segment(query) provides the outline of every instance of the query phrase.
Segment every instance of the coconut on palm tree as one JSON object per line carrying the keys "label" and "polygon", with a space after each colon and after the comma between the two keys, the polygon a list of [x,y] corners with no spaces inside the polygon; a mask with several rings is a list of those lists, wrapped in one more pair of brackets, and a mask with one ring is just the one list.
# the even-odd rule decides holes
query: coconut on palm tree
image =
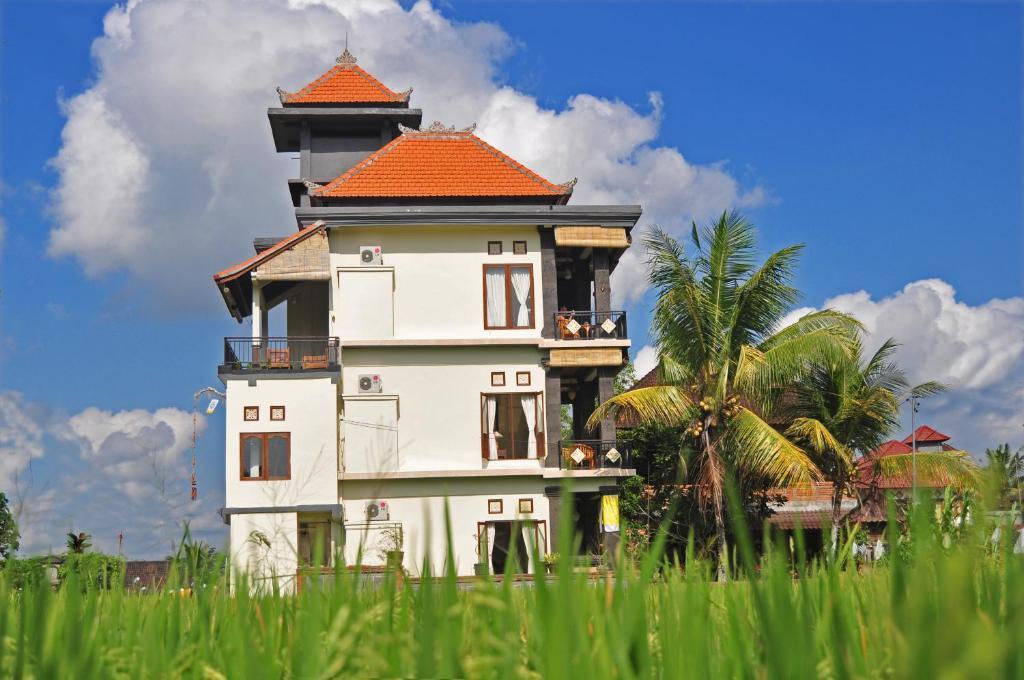
{"label": "coconut on palm tree", "polygon": [[[898,345],[890,338],[868,358],[864,359],[862,344],[858,338],[854,342],[850,354],[838,354],[815,364],[803,378],[786,391],[794,416],[785,434],[810,454],[825,480],[832,483],[831,520],[831,551],[836,550],[843,498],[856,495],[859,478],[857,471],[857,455],[874,451],[900,423],[900,406],[907,389],[907,378],[892,358]],[[893,454],[878,458],[874,474],[883,478],[903,474],[906,468],[916,464],[930,478],[960,488],[973,483],[973,466],[963,452],[917,452],[915,462],[910,454]],[[944,389],[938,383],[928,382],[915,387],[910,391],[920,398]]]}
{"label": "coconut on palm tree", "polygon": [[615,396],[599,406],[587,424],[593,428],[607,415],[627,411],[639,422],[684,428],[680,449],[694,452],[684,469],[701,507],[712,515],[719,553],[718,578],[725,579],[727,560],[725,533],[725,492],[727,479],[759,478],[772,485],[785,485],[818,477],[817,468],[805,452],[766,420],[782,387],[791,384],[817,362],[849,354],[858,325],[851,317],[829,310],[812,313],[777,331],[781,320],[795,303],[798,295],[791,282],[801,246],[793,246],[774,252],[758,265],[754,229],[742,216],[729,212],[700,230],[693,224],[691,251],[662,230],[655,230],[646,238],[650,282],[657,291],[652,330],[660,356],[661,385],[632,390]]}

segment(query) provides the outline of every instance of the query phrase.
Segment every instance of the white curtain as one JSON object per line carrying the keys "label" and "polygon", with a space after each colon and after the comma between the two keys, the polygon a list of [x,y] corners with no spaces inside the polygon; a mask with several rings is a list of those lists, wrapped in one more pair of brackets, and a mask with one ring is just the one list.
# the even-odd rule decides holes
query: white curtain
{"label": "white curtain", "polygon": [[530,310],[529,306],[531,287],[531,278],[529,268],[516,267],[511,269],[511,279],[513,291],[519,306],[518,314],[514,324],[518,327],[528,327],[530,324]]}
{"label": "white curtain", "polygon": [[483,561],[486,563],[488,570],[493,569],[492,557],[494,548],[495,530],[495,525],[489,522],[486,526],[486,537],[487,543],[486,550],[487,554],[483,557]]}
{"label": "white curtain", "polygon": [[505,287],[505,268],[488,268],[486,273],[487,325],[491,327],[504,327],[507,323]]}
{"label": "white curtain", "polygon": [[497,445],[495,429],[497,410],[497,400],[495,396],[487,396],[487,422],[488,444],[488,454],[489,460],[497,460]]}
{"label": "white curtain", "polygon": [[521,530],[524,542],[527,548],[527,564],[521,565],[523,572],[528,573],[532,571],[532,565],[536,556],[541,557],[537,544],[536,524],[532,522],[522,524]]}
{"label": "white curtain", "polygon": [[537,457],[537,448],[536,425],[537,420],[536,403],[536,399],[535,395],[529,394],[521,395],[521,403],[527,427],[527,457],[532,459]]}

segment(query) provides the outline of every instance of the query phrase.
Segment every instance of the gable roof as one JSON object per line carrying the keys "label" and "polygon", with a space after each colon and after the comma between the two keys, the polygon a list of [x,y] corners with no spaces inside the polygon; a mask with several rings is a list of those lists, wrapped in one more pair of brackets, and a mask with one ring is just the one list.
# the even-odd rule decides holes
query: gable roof
{"label": "gable roof", "polygon": [[298,231],[290,236],[263,250],[247,260],[231,266],[213,275],[213,279],[218,285],[227,282],[231,281],[251,272],[261,264],[269,260],[281,252],[310,237],[314,234],[325,229],[326,222],[320,220]]}
{"label": "gable roof", "polygon": [[474,126],[461,131],[436,123],[419,132],[399,125],[402,134],[328,184],[311,190],[311,196],[327,198],[400,198],[421,199],[444,198],[533,198],[556,204],[563,204],[570,198],[575,181],[560,185],[554,184],[485,142],[473,134]]}
{"label": "gable roof", "polygon": [[282,105],[311,104],[375,105],[386,105],[407,104],[412,89],[397,94],[356,64],[357,60],[347,49],[337,58],[336,65],[297,92],[290,93],[278,88]]}
{"label": "gable roof", "polygon": [[[934,429],[927,425],[922,425],[915,430],[917,443],[926,443],[943,442],[948,441],[950,437]],[[908,436],[903,441],[904,444],[911,445],[913,441],[913,436]]]}

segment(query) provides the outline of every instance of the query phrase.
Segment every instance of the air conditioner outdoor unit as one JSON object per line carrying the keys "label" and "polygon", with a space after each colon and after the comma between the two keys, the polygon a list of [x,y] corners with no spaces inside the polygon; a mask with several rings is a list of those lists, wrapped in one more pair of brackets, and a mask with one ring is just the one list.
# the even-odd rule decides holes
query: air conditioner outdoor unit
{"label": "air conditioner outdoor unit", "polygon": [[360,246],[360,264],[367,266],[378,266],[382,265],[382,252],[380,246]]}
{"label": "air conditioner outdoor unit", "polygon": [[389,511],[387,501],[367,501],[365,508],[365,513],[367,521],[380,521],[389,519]]}
{"label": "air conditioner outdoor unit", "polygon": [[377,393],[382,393],[382,381],[380,375],[376,374],[362,374],[358,376],[358,393],[364,394]]}

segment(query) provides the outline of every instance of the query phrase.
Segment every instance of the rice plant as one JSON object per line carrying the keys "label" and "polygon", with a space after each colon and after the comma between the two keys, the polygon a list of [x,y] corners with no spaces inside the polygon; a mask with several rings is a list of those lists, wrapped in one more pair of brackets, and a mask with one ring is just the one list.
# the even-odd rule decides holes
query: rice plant
{"label": "rice plant", "polygon": [[[413,582],[392,571],[377,583],[342,568],[324,582],[311,580],[298,593],[256,592],[242,578],[231,584],[212,576],[183,590],[172,586],[151,595],[98,587],[73,572],[56,592],[43,579],[14,587],[8,575],[0,577],[0,678],[325,678],[350,677],[583,678],[855,678],[1024,677],[1024,560],[1013,552],[1011,531],[996,545],[989,539],[991,528],[976,520],[972,534],[944,545],[942,526],[924,510],[912,518],[910,535],[898,536],[895,521],[890,522],[890,552],[884,565],[858,569],[850,559],[820,563],[803,559],[798,541],[773,543],[759,556],[747,540],[734,547],[733,581],[713,583],[711,567],[689,552],[684,567],[661,560],[662,535],[647,556],[597,580],[574,571],[570,560],[560,560],[551,578],[537,574],[531,587],[522,587],[509,578],[477,578],[470,586],[450,573]],[[562,555],[572,550],[568,532],[562,533]]]}

